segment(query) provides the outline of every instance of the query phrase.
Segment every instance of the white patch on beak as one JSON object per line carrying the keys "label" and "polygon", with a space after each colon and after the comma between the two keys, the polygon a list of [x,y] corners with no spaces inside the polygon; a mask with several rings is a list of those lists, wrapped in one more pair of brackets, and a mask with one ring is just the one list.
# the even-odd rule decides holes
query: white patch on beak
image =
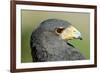
{"label": "white patch on beak", "polygon": [[76,39],[81,38],[81,33],[78,31],[74,33],[75,35],[75,37]]}

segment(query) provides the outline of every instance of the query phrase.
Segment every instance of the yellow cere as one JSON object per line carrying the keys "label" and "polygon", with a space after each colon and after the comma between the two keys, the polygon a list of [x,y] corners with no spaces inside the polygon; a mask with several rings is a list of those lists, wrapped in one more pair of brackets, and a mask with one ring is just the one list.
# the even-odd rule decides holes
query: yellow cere
{"label": "yellow cere", "polygon": [[60,35],[62,39],[67,40],[69,40],[80,37],[81,35],[79,31],[74,27],[72,26],[70,26],[64,30],[63,31]]}

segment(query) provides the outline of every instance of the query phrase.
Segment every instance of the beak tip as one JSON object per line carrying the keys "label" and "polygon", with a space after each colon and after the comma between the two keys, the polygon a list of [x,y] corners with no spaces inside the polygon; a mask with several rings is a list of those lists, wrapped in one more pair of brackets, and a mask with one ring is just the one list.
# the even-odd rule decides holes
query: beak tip
{"label": "beak tip", "polygon": [[81,37],[80,40],[83,40]]}
{"label": "beak tip", "polygon": [[81,40],[83,40],[83,38],[81,37],[78,38]]}

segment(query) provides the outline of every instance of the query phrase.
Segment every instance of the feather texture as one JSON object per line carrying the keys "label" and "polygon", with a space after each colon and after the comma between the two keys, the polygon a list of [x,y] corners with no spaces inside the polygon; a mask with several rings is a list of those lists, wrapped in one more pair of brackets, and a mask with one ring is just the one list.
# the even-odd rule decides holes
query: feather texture
{"label": "feather texture", "polygon": [[[42,22],[39,28],[38,28],[34,31],[33,32],[31,36],[30,42],[31,50],[32,57],[34,62],[38,62],[53,61],[62,61],[77,60],[82,60],[86,59],[79,51],[79,50],[74,47],[74,46],[69,43],[65,43],[67,42],[63,40],[59,37],[61,36],[56,35],[54,32],[55,28],[58,27],[62,26],[66,28],[67,27],[70,25],[72,25],[67,22],[62,20],[57,20],[57,19],[55,20],[51,19],[53,20],[48,20],[44,22]],[[52,27],[50,27],[50,23],[52,23]],[[67,24],[69,25],[66,25]]]}

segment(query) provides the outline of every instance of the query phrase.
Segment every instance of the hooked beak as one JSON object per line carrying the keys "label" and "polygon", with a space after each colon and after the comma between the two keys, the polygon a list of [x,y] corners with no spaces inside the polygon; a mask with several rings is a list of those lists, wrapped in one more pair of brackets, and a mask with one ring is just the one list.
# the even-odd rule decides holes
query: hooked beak
{"label": "hooked beak", "polygon": [[62,31],[62,33],[60,35],[62,39],[67,40],[78,39],[82,40],[82,38],[81,34],[75,27],[71,26],[68,27]]}
{"label": "hooked beak", "polygon": [[83,38],[81,37],[78,38],[81,40],[83,40]]}

